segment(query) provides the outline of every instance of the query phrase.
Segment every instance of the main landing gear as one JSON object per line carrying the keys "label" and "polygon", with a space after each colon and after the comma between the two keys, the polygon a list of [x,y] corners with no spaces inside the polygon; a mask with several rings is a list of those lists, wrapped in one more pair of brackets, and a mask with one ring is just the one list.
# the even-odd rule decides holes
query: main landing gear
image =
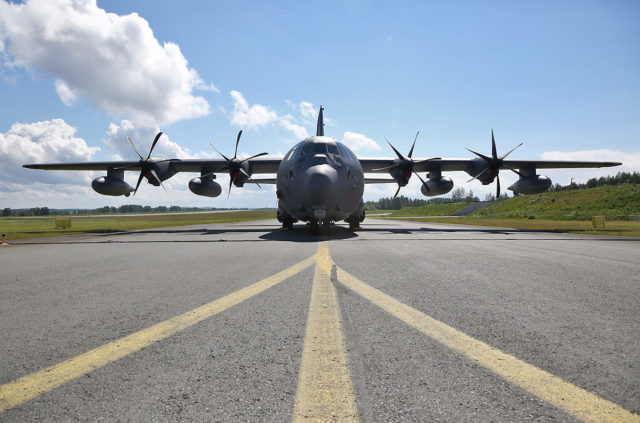
{"label": "main landing gear", "polygon": [[289,231],[293,229],[293,223],[296,221],[290,215],[281,213],[279,210],[277,213],[277,220],[282,223],[282,230],[289,230]]}

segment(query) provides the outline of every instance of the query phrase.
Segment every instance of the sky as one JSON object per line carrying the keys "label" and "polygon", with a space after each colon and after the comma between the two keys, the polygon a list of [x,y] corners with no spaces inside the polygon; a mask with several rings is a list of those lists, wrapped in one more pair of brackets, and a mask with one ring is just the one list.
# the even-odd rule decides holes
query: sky
{"label": "sky", "polygon": [[[179,174],[165,182],[166,190],[143,183],[135,197],[104,197],[91,190],[91,180],[105,172],[46,171],[23,169],[22,164],[138,159],[125,138],[129,135],[144,156],[157,132],[164,132],[152,156],[167,158],[220,158],[208,144],[232,156],[237,132],[243,130],[238,153],[246,157],[265,151],[274,156],[283,156],[297,141],[314,134],[318,106],[325,106],[325,134],[347,144],[360,157],[394,157],[385,137],[401,152],[408,152],[416,132],[420,131],[413,157],[473,158],[465,147],[490,155],[493,128],[499,155],[524,142],[509,159],[600,160],[623,162],[617,169],[544,170],[554,183],[585,182],[589,178],[640,169],[640,2],[634,0],[588,1],[377,1],[353,0],[314,2],[286,1],[140,1],[32,0],[21,2],[0,1],[0,207],[90,208],[128,204],[209,207],[276,207],[274,186],[236,188],[215,198],[197,196],[188,190],[188,181],[197,174]],[[484,186],[460,171],[448,174],[456,185],[482,198],[495,191],[495,185]],[[388,184],[365,187],[365,201],[392,196],[397,186]],[[400,193],[413,198],[422,198],[416,177]],[[518,179],[514,173],[503,171],[500,184],[505,187]],[[135,186],[138,172],[127,172],[126,181]],[[226,188],[229,176],[218,175],[218,181]]]}

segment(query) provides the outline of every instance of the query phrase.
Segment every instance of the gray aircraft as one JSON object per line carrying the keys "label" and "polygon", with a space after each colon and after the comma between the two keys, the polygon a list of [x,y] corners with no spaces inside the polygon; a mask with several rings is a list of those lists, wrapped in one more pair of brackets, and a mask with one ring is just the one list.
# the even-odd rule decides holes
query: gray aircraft
{"label": "gray aircraft", "polygon": [[[312,233],[328,230],[332,223],[346,220],[351,230],[356,230],[365,217],[363,198],[364,185],[372,183],[396,183],[398,187],[394,198],[415,173],[422,183],[421,192],[427,196],[443,195],[452,190],[454,184],[451,178],[441,175],[445,171],[464,171],[485,185],[497,181],[496,198],[500,195],[499,170],[506,169],[516,173],[520,178],[507,189],[519,194],[531,194],[546,191],[552,184],[547,176],[537,174],[537,168],[585,168],[618,166],[618,162],[523,160],[505,160],[521,144],[499,157],[492,130],[492,156],[480,154],[470,149],[477,157],[472,159],[412,158],[417,136],[408,154],[404,156],[387,140],[396,158],[359,158],[344,144],[324,135],[323,109],[321,105],[318,116],[316,136],[305,139],[290,149],[282,159],[260,158],[268,153],[260,153],[244,159],[236,157],[242,130],[238,134],[233,159],[217,151],[223,158],[202,160],[160,159],[150,157],[162,133],[157,134],[145,159],[128,137],[131,147],[139,157],[139,161],[120,161],[42,164],[25,164],[25,168],[51,170],[106,170],[107,174],[92,180],[92,188],[100,194],[114,196],[135,194],[144,178],[152,185],[165,187],[161,183],[179,172],[199,172],[201,176],[190,179],[189,188],[194,194],[211,197],[219,197],[223,188],[215,181],[217,173],[227,172],[230,177],[228,191],[234,186],[241,187],[246,183],[275,184],[278,203],[277,217],[285,229],[291,229],[296,221],[309,222]],[[140,171],[135,188],[124,181],[124,171]],[[367,178],[364,173],[387,173],[391,178]],[[253,179],[253,174],[275,174],[276,179]],[[425,181],[418,172],[427,172]]]}

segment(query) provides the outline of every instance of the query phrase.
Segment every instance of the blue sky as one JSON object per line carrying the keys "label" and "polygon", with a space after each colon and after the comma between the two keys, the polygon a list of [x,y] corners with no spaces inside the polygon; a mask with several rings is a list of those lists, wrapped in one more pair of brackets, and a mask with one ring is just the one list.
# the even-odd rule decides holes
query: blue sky
{"label": "blue sky", "polygon": [[[147,151],[157,129],[166,133],[153,155],[183,158],[216,157],[207,142],[232,155],[237,131],[245,130],[239,151],[247,155],[258,153],[283,154],[306,133],[314,134],[316,109],[322,103],[328,122],[325,133],[349,144],[360,157],[392,157],[385,136],[401,151],[408,151],[416,131],[421,131],[414,157],[472,158],[466,147],[489,154],[491,128],[495,131],[499,153],[525,142],[510,158],[604,160],[623,161],[624,167],[611,170],[561,170],[544,172],[556,182],[564,183],[623,170],[640,170],[640,4],[636,1],[489,1],[421,2],[345,1],[310,2],[106,1],[31,1],[21,4],[0,2],[0,207],[94,207],[127,204],[233,207],[276,206],[272,187],[235,189],[229,199],[198,197],[187,191],[187,180],[196,175],[179,175],[168,181],[169,192],[144,184],[135,198],[104,197],[90,190],[90,180],[99,174],[24,170],[19,165],[34,162],[135,159],[125,139],[130,134],[141,152]],[[454,182],[481,197],[495,190],[454,172]],[[394,195],[395,186],[366,186],[365,200]],[[420,198],[418,178],[401,193]],[[502,172],[504,187],[517,176]],[[134,185],[137,176],[132,171],[126,179]]]}

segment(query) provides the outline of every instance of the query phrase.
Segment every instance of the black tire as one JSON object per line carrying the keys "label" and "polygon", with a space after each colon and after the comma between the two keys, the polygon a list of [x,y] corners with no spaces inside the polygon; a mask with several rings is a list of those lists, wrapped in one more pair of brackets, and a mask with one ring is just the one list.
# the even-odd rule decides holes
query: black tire
{"label": "black tire", "polygon": [[282,217],[282,219],[283,229],[288,230],[292,230],[293,228],[294,219],[291,216],[287,215],[286,215]]}
{"label": "black tire", "polygon": [[314,219],[309,222],[310,224],[310,230],[312,235],[318,235],[319,233],[320,226],[318,221]]}

